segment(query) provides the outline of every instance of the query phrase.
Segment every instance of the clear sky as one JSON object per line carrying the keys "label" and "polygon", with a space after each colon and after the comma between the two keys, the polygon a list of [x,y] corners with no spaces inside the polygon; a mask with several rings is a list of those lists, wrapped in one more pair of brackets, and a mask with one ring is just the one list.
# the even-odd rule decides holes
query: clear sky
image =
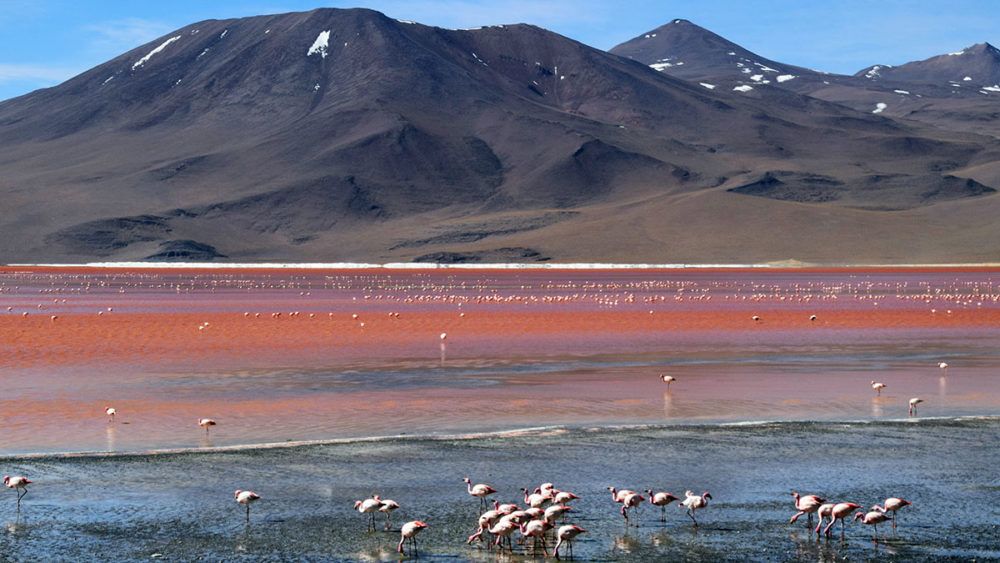
{"label": "clear sky", "polygon": [[130,49],[195,21],[307,10],[319,7],[370,7],[397,18],[450,28],[521,22],[542,26],[603,50],[676,18],[687,18],[767,58],[831,72],[852,73],[871,64],[897,64],[957,50],[977,42],[1000,42],[1000,0],[513,0],[355,0],[350,2],[311,0],[168,0],[160,2],[123,0],[0,0],[0,100],[58,83]]}

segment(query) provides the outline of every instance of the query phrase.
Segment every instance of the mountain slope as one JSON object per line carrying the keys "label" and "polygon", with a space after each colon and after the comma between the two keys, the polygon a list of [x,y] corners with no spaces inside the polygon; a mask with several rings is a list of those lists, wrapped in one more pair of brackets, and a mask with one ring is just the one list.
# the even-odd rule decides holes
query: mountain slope
{"label": "mountain slope", "polygon": [[[998,145],[990,139],[899,122],[780,89],[759,87],[747,92],[712,90],[526,24],[453,31],[394,20],[371,10],[327,10],[191,24],[54,87],[0,103],[0,194],[9,211],[0,217],[0,260],[9,262],[113,259],[346,260],[602,260],[662,262],[703,255],[732,261],[779,259],[906,260],[832,242],[831,236],[854,234],[862,217],[915,226],[940,207],[996,206]],[[772,244],[788,214],[818,219],[795,240],[795,256]],[[963,232],[956,225],[936,231],[926,258],[950,256]],[[733,234],[729,228],[744,208],[767,213],[770,230]],[[679,228],[708,234],[693,245],[679,240],[660,242]],[[693,202],[706,202],[706,212],[694,212]],[[597,233],[601,243],[579,244]]]}

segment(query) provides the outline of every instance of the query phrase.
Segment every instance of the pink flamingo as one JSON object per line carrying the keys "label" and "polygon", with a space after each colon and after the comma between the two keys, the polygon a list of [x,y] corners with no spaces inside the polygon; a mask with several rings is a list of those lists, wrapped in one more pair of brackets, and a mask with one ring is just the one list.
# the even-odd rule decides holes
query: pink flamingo
{"label": "pink flamingo", "polygon": [[105,412],[106,414],[109,418],[109,422],[114,422],[117,410],[113,407],[109,406],[105,408]]}
{"label": "pink flamingo", "polygon": [[246,522],[249,523],[250,513],[250,505],[254,502],[258,501],[261,497],[257,493],[250,491],[236,490],[234,495],[236,502],[246,507]]}
{"label": "pink flamingo", "polygon": [[528,493],[528,489],[524,488],[521,489],[524,494],[524,502],[533,508],[540,508],[550,500],[552,497],[541,492],[541,488],[536,488],[534,492],[530,494]]}
{"label": "pink flamingo", "polygon": [[559,559],[559,550],[562,544],[565,543],[567,547],[567,551],[570,558],[573,558],[573,541],[575,537],[583,533],[586,533],[586,530],[576,525],[569,524],[560,527],[556,534],[558,539],[554,549],[554,555],[556,559]]}
{"label": "pink flamingo", "polygon": [[790,524],[796,522],[799,517],[804,514],[807,515],[807,523],[811,528],[812,513],[816,512],[820,506],[826,502],[826,500],[816,495],[809,495],[801,496],[796,491],[792,491],[792,495],[795,500],[795,506],[798,511],[789,521]]}
{"label": "pink flamingo", "polygon": [[882,508],[882,512],[892,512],[892,527],[894,531],[896,528],[896,523],[897,511],[912,504],[911,502],[901,498],[891,497],[886,499]]}
{"label": "pink flamingo", "polygon": [[553,504],[545,509],[543,515],[543,519],[551,524],[553,524],[566,513],[573,510],[570,506],[564,505],[557,505]]}
{"label": "pink flamingo", "polygon": [[837,520],[841,520],[842,539],[844,538],[845,532],[845,524],[846,518],[854,511],[860,508],[860,505],[854,503],[847,502],[834,505],[830,512],[830,523],[825,527],[824,532],[825,536],[830,536],[830,531]]}
{"label": "pink flamingo", "polygon": [[[467,544],[471,544],[475,541],[482,541],[482,537],[503,515],[495,508],[484,513],[478,517],[478,527],[476,531],[467,538]],[[487,542],[488,549],[492,547],[492,542]]]}
{"label": "pink flamingo", "polygon": [[681,508],[686,508],[687,513],[694,523],[694,527],[698,527],[698,523],[694,515],[696,510],[707,507],[708,501],[713,498],[710,493],[706,491],[700,496],[694,494],[692,491],[688,490],[685,494],[686,498],[679,506]]}
{"label": "pink flamingo", "polygon": [[464,477],[464,481],[467,485],[468,494],[478,498],[480,502],[480,512],[484,511],[487,501],[485,498],[497,492],[493,487],[485,484],[479,484],[473,485],[471,481],[468,477]]}
{"label": "pink flamingo", "polygon": [[374,522],[375,514],[381,507],[381,501],[377,495],[372,498],[354,501],[354,508],[363,515],[369,514],[367,531],[375,532],[375,524]]}
{"label": "pink flamingo", "polygon": [[887,387],[887,385],[883,383],[872,380],[871,382],[871,386],[874,391],[875,389],[877,393],[880,397],[881,391],[881,390]]}
{"label": "pink flamingo", "polygon": [[538,544],[541,543],[544,556],[548,557],[545,541],[545,532],[553,526],[544,520],[535,519],[521,525],[520,531],[523,536],[533,538],[533,551],[537,551]]}
{"label": "pink flamingo", "polygon": [[[645,498],[636,493],[634,493],[627,496],[623,499],[620,511],[624,518],[626,525],[629,525],[628,509],[632,508],[633,512],[637,512]],[[638,523],[636,523],[637,527]]]}
{"label": "pink flamingo", "polygon": [[668,492],[660,492],[654,493],[651,489],[647,489],[649,503],[661,507],[661,522],[666,522],[666,507],[672,502],[680,499]]}
{"label": "pink flamingo", "polygon": [[909,400],[909,416],[913,416],[917,414],[917,404],[924,402],[924,400],[918,397],[914,397]]}
{"label": "pink flamingo", "polygon": [[816,527],[814,531],[818,536],[820,533],[820,529],[822,526],[824,519],[831,516],[831,511],[834,506],[834,503],[824,503],[817,509],[816,513],[818,517],[818,522]]}
{"label": "pink flamingo", "polygon": [[512,553],[512,545],[510,537],[514,530],[518,529],[518,525],[513,518],[503,517],[493,527],[489,529],[490,534],[494,536],[494,545],[498,547],[502,551],[505,542]]}
{"label": "pink flamingo", "polygon": [[555,495],[551,501],[555,504],[566,504],[581,497],[571,492],[565,491],[558,491]]}
{"label": "pink flamingo", "polygon": [[676,378],[672,376],[668,375],[661,374],[660,379],[666,384],[667,388],[668,392],[669,391],[670,385],[671,383],[676,381]]}
{"label": "pink flamingo", "polygon": [[400,506],[396,501],[388,499],[380,499],[377,495],[373,497],[381,502],[381,504],[378,511],[385,514],[386,516],[385,530],[388,531],[391,527],[391,513],[400,508]]}
{"label": "pink flamingo", "polygon": [[416,535],[421,531],[430,526],[422,521],[411,521],[404,524],[401,528],[401,538],[397,546],[397,552],[401,554],[404,553],[403,548],[405,542],[409,539],[412,546],[412,554],[417,554],[417,546]]}
{"label": "pink flamingo", "polygon": [[14,489],[17,494],[17,509],[19,512],[21,499],[27,494],[27,486],[33,482],[26,477],[22,476],[14,476],[12,477],[4,475],[3,479],[3,483],[7,488]]}
{"label": "pink flamingo", "polygon": [[877,510],[873,510],[866,513],[862,511],[859,511],[855,514],[854,521],[861,520],[864,525],[872,525],[874,529],[873,541],[878,542],[878,538],[877,525],[891,519],[883,512]]}
{"label": "pink flamingo", "polygon": [[635,493],[636,492],[628,489],[618,490],[614,486],[610,486],[606,488],[611,492],[612,496],[612,500],[616,503],[622,503],[627,496]]}
{"label": "pink flamingo", "polygon": [[198,425],[206,431],[206,435],[208,435],[211,427],[217,424],[215,420],[208,418],[202,418],[198,420]]}

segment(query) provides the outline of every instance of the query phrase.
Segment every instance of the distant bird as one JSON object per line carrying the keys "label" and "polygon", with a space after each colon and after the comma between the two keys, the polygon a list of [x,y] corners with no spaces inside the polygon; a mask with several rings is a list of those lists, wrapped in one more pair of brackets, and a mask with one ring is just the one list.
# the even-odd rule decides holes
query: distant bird
{"label": "distant bird", "polygon": [[443,332],[442,332],[439,337],[441,341],[442,340],[443,341],[447,339],[447,333]]}
{"label": "distant bird", "polygon": [[386,515],[385,530],[389,530],[391,527],[391,513],[400,508],[400,506],[396,501],[387,499],[380,499],[376,495],[375,499],[380,501],[381,504],[378,510]]}
{"label": "distant bird", "polygon": [[246,522],[249,523],[250,515],[250,507],[251,503],[255,502],[261,498],[257,493],[250,491],[236,490],[234,495],[236,502],[246,507]]}
{"label": "distant bird", "polygon": [[573,511],[570,506],[557,504],[553,504],[545,509],[543,515],[543,519],[551,524],[553,524],[567,512]]}
{"label": "distant bird", "polygon": [[417,554],[417,545],[416,536],[419,532],[428,527],[428,524],[418,520],[405,523],[401,528],[401,538],[396,551],[401,554],[404,553],[403,549],[404,543],[409,539],[412,547],[411,555]]}
{"label": "distant bird", "polygon": [[918,397],[914,397],[909,400],[909,415],[913,416],[917,414],[917,404],[924,402],[924,400]]}
{"label": "distant bird", "polygon": [[755,322],[759,322],[761,319],[761,317],[757,315],[754,315],[750,318]]}
{"label": "distant bird", "polygon": [[877,510],[873,510],[868,512],[859,511],[855,514],[854,521],[861,520],[862,524],[874,526],[874,534],[873,538],[877,543],[878,539],[877,525],[887,521],[890,519],[885,513]]}
{"label": "distant bird", "polygon": [[471,480],[465,476],[464,481],[467,485],[468,494],[478,498],[480,502],[480,511],[483,511],[487,503],[486,497],[496,493],[496,489],[486,484],[480,484],[472,485]]}
{"label": "distant bird", "polygon": [[5,476],[3,478],[3,483],[7,488],[14,489],[17,494],[17,500],[16,502],[18,511],[20,508],[20,501],[27,493],[27,486],[33,482],[24,476]]}
{"label": "distant bird", "polygon": [[880,396],[881,392],[881,390],[887,387],[887,385],[883,383],[872,380],[871,385],[872,389],[876,391],[879,396]]}
{"label": "distant bird", "polygon": [[[826,536],[830,536],[830,530],[834,525],[837,520],[841,520],[842,538],[845,536],[845,520],[852,512],[860,508],[860,505],[855,503],[845,502],[843,503],[838,503],[833,506],[829,513],[830,521],[823,531]],[[818,525],[817,527],[817,534],[818,532]]]}
{"label": "distant bird", "polygon": [[518,527],[517,523],[511,518],[503,517],[494,526],[489,529],[490,534],[494,536],[494,545],[499,547],[501,552],[505,543],[512,552],[512,544],[510,538],[511,535]]}
{"label": "distant bird", "polygon": [[713,498],[710,493],[706,491],[700,496],[694,494],[691,490],[685,491],[685,500],[678,506],[681,508],[685,508],[687,513],[694,523],[694,526],[699,526],[694,514],[696,510],[707,507],[708,501]]}
{"label": "distant bird", "polygon": [[105,408],[105,412],[106,414],[109,418],[109,422],[114,422],[115,418],[117,412],[115,408],[110,406]]}
{"label": "distant bird", "polygon": [[208,418],[202,418],[198,420],[198,425],[206,431],[206,435],[208,435],[211,427],[217,425],[217,423],[215,420]]}
{"label": "distant bird", "polygon": [[912,505],[911,502],[901,498],[892,497],[886,499],[882,507],[884,512],[892,512],[892,526],[895,531],[896,528],[896,523],[897,511],[898,511],[906,506]]}
{"label": "distant bird", "polygon": [[795,491],[792,491],[792,495],[795,501],[795,506],[798,512],[790,518],[789,524],[793,523],[803,514],[807,515],[807,521],[810,528],[811,526],[812,514],[818,510],[820,506],[824,504],[826,500],[816,495],[808,495],[802,496]]}
{"label": "distant bird", "polygon": [[949,366],[946,362],[939,362],[938,365],[939,368],[946,371]]}
{"label": "distant bird", "polygon": [[533,508],[540,508],[546,504],[551,499],[551,495],[547,495],[542,493],[540,488],[536,488],[534,492],[529,494],[528,489],[524,488],[521,489],[524,494],[524,502],[529,506]]}
{"label": "distant bird", "polygon": [[381,502],[375,495],[375,497],[363,500],[357,500],[354,504],[354,508],[363,515],[368,515],[368,526],[367,531],[375,532],[375,524],[374,522],[375,514],[381,507]]}
{"label": "distant bird", "polygon": [[676,378],[672,376],[668,375],[661,374],[661,379],[667,386],[668,391],[670,386],[671,383],[676,381]]}
{"label": "distant bird", "polygon": [[565,543],[568,554],[570,558],[573,558],[573,539],[580,534],[588,532],[586,530],[576,525],[570,524],[562,526],[558,529],[556,534],[557,540],[554,550],[554,555],[556,559],[559,559],[559,550],[561,545]]}
{"label": "distant bird", "polygon": [[660,492],[654,493],[651,489],[647,489],[648,499],[650,503],[661,508],[661,522],[666,522],[666,508],[670,503],[680,499],[668,492]]}
{"label": "distant bird", "polygon": [[814,314],[812,315],[810,315],[809,320],[811,321],[815,321],[817,320],[817,316]]}

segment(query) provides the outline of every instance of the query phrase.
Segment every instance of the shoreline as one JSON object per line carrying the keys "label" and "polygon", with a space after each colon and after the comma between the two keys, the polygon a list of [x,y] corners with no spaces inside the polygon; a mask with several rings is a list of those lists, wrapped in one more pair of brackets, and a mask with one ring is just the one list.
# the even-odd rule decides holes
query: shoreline
{"label": "shoreline", "polygon": [[435,442],[470,442],[480,440],[531,438],[543,438],[574,433],[603,434],[706,430],[730,431],[743,429],[750,430],[766,428],[789,428],[799,426],[838,426],[894,427],[904,425],[974,422],[990,424],[1000,422],[1000,413],[969,415],[855,419],[766,419],[737,421],[715,420],[694,420],[660,423],[560,424],[510,428],[478,432],[453,432],[367,436],[252,443],[217,446],[191,446],[113,451],[92,450],[18,453],[0,453],[0,462],[7,463],[13,462],[57,460],[95,460],[199,454],[244,453],[263,451],[372,444]]}

